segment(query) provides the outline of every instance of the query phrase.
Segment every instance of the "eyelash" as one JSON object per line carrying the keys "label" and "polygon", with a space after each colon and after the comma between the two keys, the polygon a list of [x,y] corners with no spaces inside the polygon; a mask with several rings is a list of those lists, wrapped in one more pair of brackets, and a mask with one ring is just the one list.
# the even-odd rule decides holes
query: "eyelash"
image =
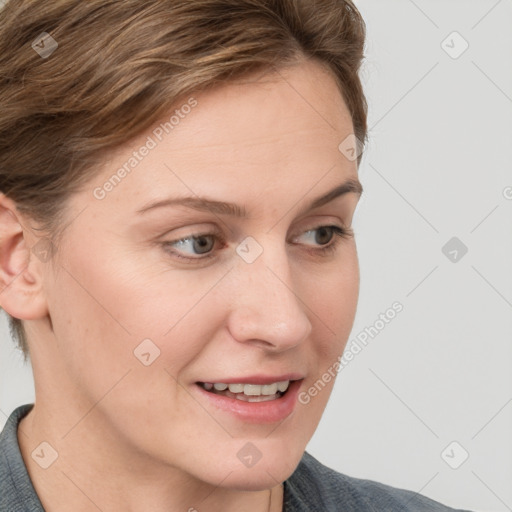
{"label": "eyelash", "polygon": [[[330,242],[319,249],[314,249],[307,251],[311,253],[315,253],[320,256],[327,256],[335,252],[343,239],[348,239],[354,236],[353,230],[350,228],[341,227],[334,225],[319,225],[321,226],[306,230],[304,233],[314,232],[323,228],[331,229],[333,233],[333,237]],[[168,252],[180,259],[190,262],[197,261],[203,261],[211,258],[215,256],[214,251],[209,252],[202,256],[192,257],[184,256],[177,252],[169,250],[168,247],[172,246],[176,243],[199,238],[213,236],[225,244],[225,239],[217,232],[212,233],[205,233],[195,234],[176,240],[164,242],[162,244],[166,250]]]}

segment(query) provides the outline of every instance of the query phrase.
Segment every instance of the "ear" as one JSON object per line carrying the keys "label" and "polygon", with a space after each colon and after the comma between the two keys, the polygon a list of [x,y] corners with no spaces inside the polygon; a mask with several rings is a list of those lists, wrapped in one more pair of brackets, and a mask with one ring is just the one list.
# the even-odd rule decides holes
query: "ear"
{"label": "ear", "polygon": [[11,199],[0,193],[0,306],[13,317],[23,320],[29,320],[40,319],[48,314],[47,302],[42,285],[44,266],[49,264],[36,256],[37,251],[31,251],[32,247],[37,247],[37,238],[25,224],[14,203]]}

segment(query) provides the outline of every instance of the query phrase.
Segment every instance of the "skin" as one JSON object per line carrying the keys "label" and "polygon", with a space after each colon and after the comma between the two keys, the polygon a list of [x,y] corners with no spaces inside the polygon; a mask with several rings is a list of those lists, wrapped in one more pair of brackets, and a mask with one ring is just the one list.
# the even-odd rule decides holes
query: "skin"
{"label": "skin", "polygon": [[[141,511],[188,510],[209,511],[268,510],[270,488],[274,510],[282,510],[282,482],[293,473],[324,411],[334,379],[306,405],[299,403],[287,419],[273,423],[243,422],[227,412],[216,409],[197,391],[196,381],[222,381],[222,377],[297,372],[304,376],[300,391],[307,390],[341,356],[353,324],[359,291],[359,272],[355,240],[307,231],[330,225],[350,227],[359,196],[350,192],[315,210],[303,211],[305,204],[349,179],[357,180],[357,163],[344,157],[337,147],[354,130],[349,114],[333,78],[315,61],[302,61],[297,65],[253,80],[226,85],[194,96],[199,104],[102,201],[92,195],[146,140],[150,130],[110,154],[104,165],[85,188],[71,198],[65,216],[70,222],[52,260],[44,263],[29,251],[41,235],[4,195],[0,200],[2,284],[1,307],[23,320],[29,339],[36,391],[36,405],[20,425],[18,436],[24,460],[39,497],[47,511]],[[192,194],[236,203],[248,211],[248,219],[202,212],[179,206],[156,208],[141,215],[137,211],[155,200]],[[184,245],[164,246],[165,242],[217,231],[223,239],[212,246],[213,258],[184,261],[175,254],[200,258],[190,240]],[[58,459],[44,471],[30,455],[45,440],[58,452]],[[263,253],[250,265],[237,254],[236,247],[249,235],[263,248]],[[159,348],[161,356],[145,367],[132,352],[147,337]],[[236,454],[249,440],[263,454],[252,468],[245,467]],[[337,244],[333,252],[320,256],[322,245]]]}

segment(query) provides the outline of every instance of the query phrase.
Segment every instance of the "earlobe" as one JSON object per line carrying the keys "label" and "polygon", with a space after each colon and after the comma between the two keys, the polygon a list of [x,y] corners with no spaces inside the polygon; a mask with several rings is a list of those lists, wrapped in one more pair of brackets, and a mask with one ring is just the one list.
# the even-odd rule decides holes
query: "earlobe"
{"label": "earlobe", "polygon": [[31,320],[41,318],[48,313],[42,282],[43,263],[31,254],[30,244],[36,238],[23,223],[14,203],[11,199],[0,193],[0,306],[13,317],[23,320]]}

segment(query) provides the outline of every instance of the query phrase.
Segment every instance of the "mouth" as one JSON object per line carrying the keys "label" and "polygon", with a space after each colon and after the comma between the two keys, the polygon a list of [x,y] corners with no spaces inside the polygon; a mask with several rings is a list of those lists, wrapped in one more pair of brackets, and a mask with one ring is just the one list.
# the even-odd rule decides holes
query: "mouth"
{"label": "mouth", "polygon": [[195,387],[198,399],[204,404],[205,408],[215,414],[221,410],[225,414],[233,416],[238,420],[247,423],[270,423],[282,421],[296,410],[298,393],[304,381],[304,375],[295,373],[285,375],[267,376],[257,375],[234,378],[217,382],[213,380],[195,382]]}
{"label": "mouth", "polygon": [[241,383],[224,383],[198,382],[197,384],[205,390],[210,393],[246,402],[265,402],[277,400],[284,396],[287,392],[293,380],[283,380],[265,384]]}

